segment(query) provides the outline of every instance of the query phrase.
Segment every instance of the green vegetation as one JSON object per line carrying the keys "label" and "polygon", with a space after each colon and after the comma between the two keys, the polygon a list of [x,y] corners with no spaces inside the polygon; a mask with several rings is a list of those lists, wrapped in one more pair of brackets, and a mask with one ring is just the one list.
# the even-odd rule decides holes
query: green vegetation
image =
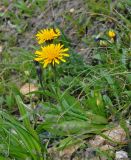
{"label": "green vegetation", "polygon": [[[59,151],[78,145],[80,150],[85,151],[83,150],[89,147],[88,140],[96,135],[100,135],[108,140],[107,141],[115,145],[111,153],[108,151],[101,151],[98,146],[95,153],[99,156],[103,156],[110,160],[114,159],[116,150],[123,148],[127,148],[128,156],[130,155],[131,144],[130,146],[131,136],[129,130],[129,126],[131,122],[131,115],[130,111],[131,107],[131,57],[130,44],[131,32],[130,11],[131,0],[117,0],[113,1],[109,0],[105,2],[101,0],[83,0],[80,9],[78,3],[77,7],[71,8],[67,5],[67,1],[63,2],[57,0],[50,2],[46,0],[36,0],[24,1],[14,0],[10,2],[7,0],[0,1],[0,107],[0,160],[49,160],[53,159],[50,153],[50,148],[55,148]],[[55,65],[55,69],[50,67],[43,68],[41,64],[34,63],[35,51],[39,49],[35,36],[38,31],[43,28],[52,28],[50,27],[59,28],[61,35],[59,39],[55,39],[55,43],[59,43],[63,44],[65,48],[69,48],[68,54],[71,56],[66,59],[67,62]],[[126,142],[115,142],[102,133],[119,125],[123,128],[126,134]],[[26,83],[33,84],[38,88],[25,94],[21,91],[21,87]],[[116,36],[110,37],[109,31],[113,32]],[[61,14],[59,11],[60,7],[63,9]],[[77,3],[77,0],[70,3]],[[63,6],[67,6],[65,10]]]}

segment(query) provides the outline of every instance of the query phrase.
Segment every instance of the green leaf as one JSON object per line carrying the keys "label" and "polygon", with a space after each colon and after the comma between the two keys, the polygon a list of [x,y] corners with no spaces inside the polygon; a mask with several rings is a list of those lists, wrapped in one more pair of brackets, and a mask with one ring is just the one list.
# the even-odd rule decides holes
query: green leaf
{"label": "green leaf", "polygon": [[108,122],[106,118],[102,116],[95,114],[93,114],[89,112],[87,112],[87,116],[90,123],[95,124],[107,124]]}
{"label": "green leaf", "polygon": [[[0,139],[2,146],[0,146],[4,149],[1,149],[0,152],[1,153],[1,150],[3,150],[2,152],[6,152],[9,151],[9,156],[14,157],[20,159],[25,159],[29,157],[30,158],[34,160],[43,160],[41,150],[41,144],[39,140],[34,137],[30,131],[26,129],[23,125],[14,119],[13,117],[2,111],[0,111],[0,126],[1,124],[0,133]],[[18,154],[19,153],[21,154]]]}
{"label": "green leaf", "polygon": [[32,127],[30,122],[29,113],[28,111],[27,113],[27,107],[23,102],[19,95],[18,95],[14,98],[16,98],[16,102],[18,106],[20,113],[21,116],[23,121],[24,126],[25,126],[36,139],[39,139],[36,133]]}
{"label": "green leaf", "polygon": [[54,123],[53,121],[53,123],[49,122],[46,122],[38,126],[37,131],[40,132],[43,130],[46,130],[50,132],[55,135],[60,135],[65,136],[75,134],[81,134],[94,133],[101,132],[106,126],[107,125],[99,124],[94,124],[87,121],[69,120],[71,121],[62,121]]}

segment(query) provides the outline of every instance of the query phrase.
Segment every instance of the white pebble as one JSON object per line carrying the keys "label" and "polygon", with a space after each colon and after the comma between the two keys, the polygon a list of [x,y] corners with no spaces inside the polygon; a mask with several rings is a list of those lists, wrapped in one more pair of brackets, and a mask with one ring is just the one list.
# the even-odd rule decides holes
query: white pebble
{"label": "white pebble", "polygon": [[127,152],[120,150],[122,151],[117,151],[116,153],[115,160],[119,160],[123,159],[127,160],[128,158]]}
{"label": "white pebble", "polygon": [[73,8],[72,8],[70,9],[70,13],[72,13],[76,10]]}

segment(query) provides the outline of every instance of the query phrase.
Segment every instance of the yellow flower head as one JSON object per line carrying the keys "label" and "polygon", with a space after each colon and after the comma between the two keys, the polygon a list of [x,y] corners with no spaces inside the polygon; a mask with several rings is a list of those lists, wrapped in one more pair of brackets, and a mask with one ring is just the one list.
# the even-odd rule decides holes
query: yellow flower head
{"label": "yellow flower head", "polygon": [[44,65],[44,69],[48,64],[52,64],[54,66],[55,63],[59,64],[60,62],[61,61],[66,62],[66,60],[62,58],[65,57],[69,57],[69,54],[68,54],[64,52],[68,51],[68,48],[63,48],[63,44],[62,46],[59,42],[59,44],[51,44],[40,48],[42,49],[40,51],[36,51],[35,54],[37,57],[36,56],[35,60],[43,64]]}
{"label": "yellow flower head", "polygon": [[36,35],[36,37],[38,41],[39,44],[41,44],[45,42],[46,41],[52,40],[58,37],[59,35],[60,37],[60,30],[59,29],[55,29],[51,28],[52,29],[43,29],[39,31]]}
{"label": "yellow flower head", "polygon": [[116,35],[114,31],[112,30],[111,29],[108,33],[108,36],[111,38],[115,38]]}

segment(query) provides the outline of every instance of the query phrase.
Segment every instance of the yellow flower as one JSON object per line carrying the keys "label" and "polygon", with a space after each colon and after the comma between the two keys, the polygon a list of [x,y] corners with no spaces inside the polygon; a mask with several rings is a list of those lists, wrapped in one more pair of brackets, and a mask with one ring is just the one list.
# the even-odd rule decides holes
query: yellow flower
{"label": "yellow flower", "polygon": [[46,41],[52,40],[58,37],[59,35],[60,37],[60,30],[59,29],[55,29],[51,28],[52,29],[43,29],[39,31],[36,35],[36,39],[37,39],[39,44],[41,44],[45,42]]}
{"label": "yellow flower", "polygon": [[65,57],[69,57],[69,55],[70,54],[64,53],[68,51],[68,48],[63,48],[63,44],[62,46],[59,42],[59,44],[51,44],[40,48],[42,49],[40,51],[36,51],[35,54],[37,57],[36,56],[35,60],[43,64],[44,68],[49,64],[52,64],[54,66],[55,63],[59,64],[60,62],[61,61],[66,62],[66,60],[62,58]]}
{"label": "yellow flower", "polygon": [[111,38],[115,38],[116,35],[114,31],[112,30],[111,29],[108,33],[108,36]]}

